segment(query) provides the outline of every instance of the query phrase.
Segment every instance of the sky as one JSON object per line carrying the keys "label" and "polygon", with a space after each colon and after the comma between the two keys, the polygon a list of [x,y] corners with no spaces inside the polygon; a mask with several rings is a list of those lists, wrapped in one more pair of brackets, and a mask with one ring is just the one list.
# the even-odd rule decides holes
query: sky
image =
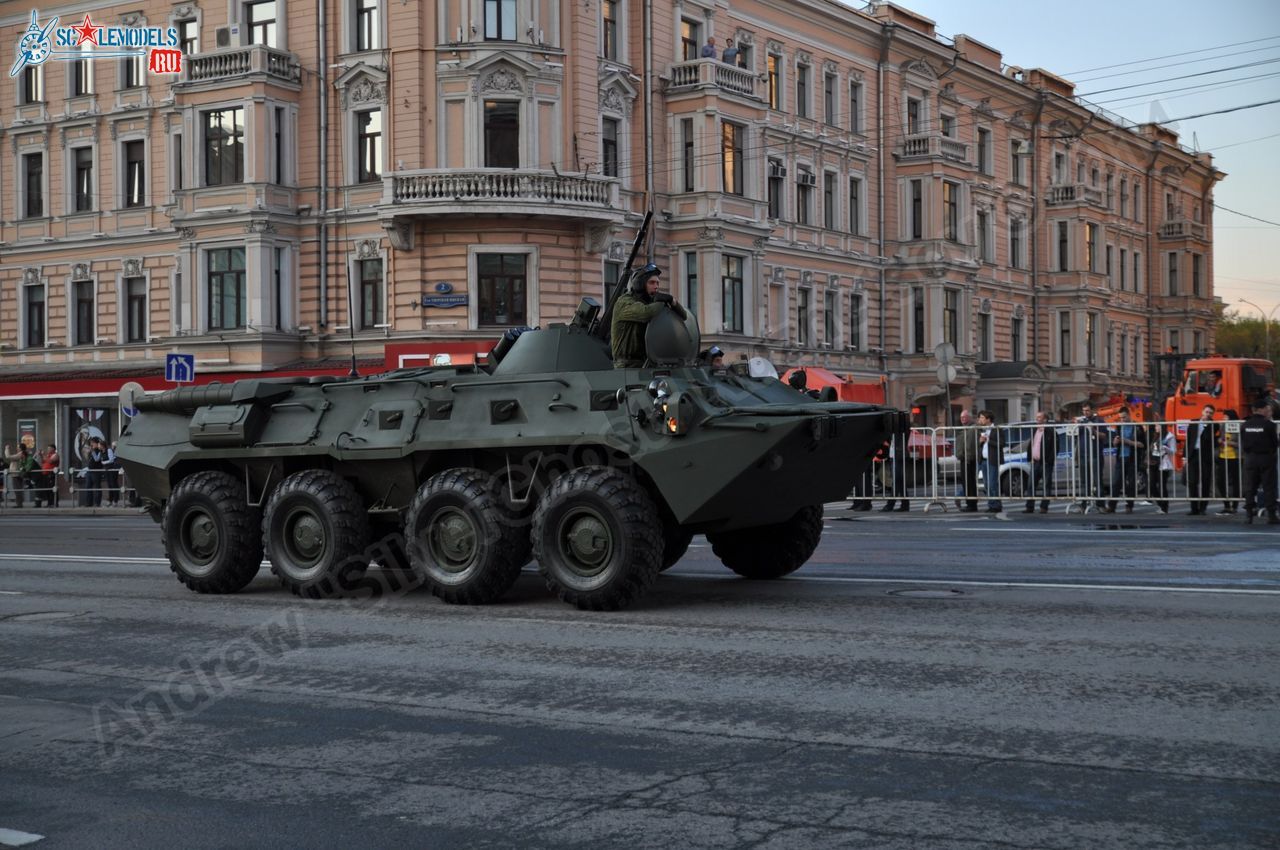
{"label": "sky", "polygon": [[[1030,0],[898,0],[896,4],[933,19],[938,33],[950,37],[964,33],[1002,52],[1005,64],[1045,69],[1075,82],[1077,94],[1134,122],[1176,119],[1222,109],[1280,99],[1280,3],[1275,0],[1198,0],[1081,0],[1068,4],[1043,4]],[[1213,153],[1215,167],[1228,175],[1215,189],[1214,292],[1228,307],[1258,317],[1258,309],[1238,303],[1245,298],[1280,321],[1280,103],[1171,123],[1182,144]],[[1248,64],[1253,66],[1209,74],[1202,73]],[[1266,220],[1270,224],[1237,215],[1227,209]],[[844,0],[846,5],[862,9],[866,3]],[[1210,87],[1175,91],[1192,85]]]}

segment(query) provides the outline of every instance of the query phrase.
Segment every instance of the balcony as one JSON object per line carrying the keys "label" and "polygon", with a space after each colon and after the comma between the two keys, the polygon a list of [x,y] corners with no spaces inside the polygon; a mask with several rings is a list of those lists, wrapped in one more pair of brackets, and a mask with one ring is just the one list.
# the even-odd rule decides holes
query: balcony
{"label": "balcony", "polygon": [[968,145],[952,138],[933,132],[911,134],[905,137],[899,148],[897,156],[900,161],[930,158],[939,158],[962,163],[968,163]]}
{"label": "balcony", "polygon": [[259,77],[267,81],[297,85],[301,84],[301,66],[296,56],[292,53],[263,45],[250,45],[241,47],[229,48],[185,57],[185,63],[182,78],[174,85],[186,87],[204,83],[224,84],[242,77]]}
{"label": "balcony", "polygon": [[603,219],[622,221],[623,211],[618,205],[618,182],[610,178],[572,176],[540,171],[496,169],[492,170],[458,171],[454,170],[402,171],[384,177],[383,205],[396,207],[403,212],[435,215],[448,214],[495,214],[516,213],[596,220]]}
{"label": "balcony", "polygon": [[724,92],[758,100],[762,99],[759,90],[759,80],[756,75],[745,69],[714,59],[701,59],[677,64],[670,67],[668,92],[673,93],[704,88],[713,88]]}
{"label": "balcony", "polygon": [[1166,221],[1159,226],[1158,236],[1161,240],[1181,240],[1191,238],[1201,240],[1205,239],[1205,224],[1182,219]]}
{"label": "balcony", "polygon": [[1046,197],[1046,205],[1061,207],[1084,204],[1100,207],[1104,207],[1102,190],[1081,184],[1060,184],[1050,185]]}

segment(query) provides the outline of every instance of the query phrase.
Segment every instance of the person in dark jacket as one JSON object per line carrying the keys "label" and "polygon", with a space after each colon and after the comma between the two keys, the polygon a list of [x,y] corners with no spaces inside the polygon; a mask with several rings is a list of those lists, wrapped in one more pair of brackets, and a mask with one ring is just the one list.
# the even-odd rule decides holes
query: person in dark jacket
{"label": "person in dark jacket", "polygon": [[670,294],[658,292],[661,282],[661,272],[657,265],[650,263],[635,272],[630,279],[627,292],[618,298],[613,308],[610,328],[612,352],[615,368],[642,368],[646,363],[645,334],[648,323],[664,309],[670,308],[683,320],[688,317],[684,309]]}
{"label": "person in dark jacket", "polygon": [[1138,465],[1145,466],[1147,450],[1145,429],[1133,423],[1128,408],[1122,408],[1118,411],[1119,421],[1109,431],[1112,445],[1115,449],[1115,464],[1112,472],[1111,499],[1102,510],[1107,513],[1114,513],[1118,505],[1117,496],[1127,496],[1125,511],[1132,514],[1134,505],[1134,497],[1137,492]]}
{"label": "person in dark jacket", "polygon": [[1212,497],[1213,469],[1219,437],[1219,427],[1212,422],[1216,411],[1214,405],[1205,405],[1200,419],[1192,422],[1187,426],[1185,449],[1185,462],[1189,497],[1191,501],[1190,515],[1200,515],[1207,513],[1207,500]]}
{"label": "person in dark jacket", "polygon": [[977,468],[980,461],[980,447],[977,440],[978,432],[974,425],[970,411],[966,407],[960,413],[960,427],[955,431],[954,454],[958,462],[962,493],[966,497],[964,505],[959,509],[963,512],[978,512],[977,493]]}
{"label": "person in dark jacket", "polygon": [[102,490],[105,480],[106,465],[108,456],[103,441],[95,437],[91,443],[91,448],[86,459],[88,496],[88,507],[101,507],[102,499]]}
{"label": "person in dark jacket", "polygon": [[1096,506],[1100,509],[1105,505],[1100,498],[1102,491],[1103,452],[1106,447],[1104,421],[1097,415],[1089,401],[1082,404],[1082,414],[1074,421],[1082,426],[1079,430],[1077,447],[1075,452],[1080,469],[1079,487],[1082,498],[1079,505],[1082,510],[1087,510],[1091,498],[1097,499]]}
{"label": "person in dark jacket", "polygon": [[887,493],[890,497],[880,510],[886,513],[896,510],[900,512],[910,511],[910,504],[907,493],[908,433],[896,433],[890,442],[889,454],[884,463],[888,464],[889,480],[886,484]]}
{"label": "person in dark jacket", "polygon": [[1243,422],[1241,430],[1241,450],[1243,457],[1243,490],[1245,498],[1245,523],[1252,523],[1257,505],[1256,500],[1258,490],[1262,490],[1262,505],[1267,511],[1269,525],[1280,524],[1280,517],[1277,513],[1277,451],[1280,440],[1277,436],[1277,424],[1270,419],[1271,407],[1267,399],[1261,398],[1254,402],[1252,415]]}
{"label": "person in dark jacket", "polygon": [[1018,448],[1026,454],[1031,474],[1026,505],[1024,513],[1033,513],[1035,508],[1035,493],[1038,488],[1042,490],[1041,513],[1048,513],[1049,499],[1054,494],[1054,478],[1057,452],[1056,429],[1053,423],[1049,422],[1047,412],[1041,411],[1036,414],[1036,424],[1030,437]]}
{"label": "person in dark jacket", "polygon": [[995,423],[994,412],[984,409],[979,415],[978,452],[988,498],[988,513],[999,513],[1003,511],[1001,486],[999,468],[1003,460],[1003,436],[1000,429]]}

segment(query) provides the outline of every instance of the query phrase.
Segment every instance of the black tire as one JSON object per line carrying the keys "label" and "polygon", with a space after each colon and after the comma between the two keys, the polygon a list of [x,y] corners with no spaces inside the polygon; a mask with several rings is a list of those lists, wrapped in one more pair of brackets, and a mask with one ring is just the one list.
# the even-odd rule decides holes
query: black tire
{"label": "black tire", "polygon": [[165,505],[161,521],[162,534],[165,550],[171,569],[186,587],[200,593],[234,593],[248,585],[259,571],[263,556],[259,531],[259,511],[248,506],[243,484],[226,472],[206,471],[188,475],[176,485]]}
{"label": "black tire", "polygon": [[262,540],[273,570],[283,585],[296,595],[312,598],[337,596],[355,587],[368,566],[369,524],[364,502],[347,480],[328,470],[305,470],[286,477],[273,491],[267,503],[262,524]]}
{"label": "black tire", "polygon": [[451,604],[484,604],[497,600],[513,585],[528,557],[527,526],[513,522],[500,499],[497,481],[488,473],[474,468],[456,468],[436,474],[419,488],[407,511],[406,536],[409,561],[417,577],[439,598]]}
{"label": "black tire", "polygon": [[1021,499],[1030,489],[1029,481],[1023,473],[1015,471],[1008,471],[1001,476],[1001,495],[995,498],[1007,497],[1011,499]]}
{"label": "black tire", "polygon": [[539,501],[533,517],[533,551],[549,590],[563,601],[585,610],[617,610],[636,600],[653,584],[661,568],[664,545],[661,520],[655,502],[635,479],[608,467],[589,466],[568,472],[555,480]]}
{"label": "black tire", "polygon": [[664,543],[660,571],[665,571],[675,565],[685,554],[694,536],[692,532],[664,518],[663,529]]}
{"label": "black tire", "polygon": [[779,578],[797,570],[812,556],[820,540],[823,527],[823,513],[821,505],[801,508],[790,520],[783,523],[728,532],[708,533],[707,537],[716,555],[724,565],[739,575],[749,579],[768,580]]}

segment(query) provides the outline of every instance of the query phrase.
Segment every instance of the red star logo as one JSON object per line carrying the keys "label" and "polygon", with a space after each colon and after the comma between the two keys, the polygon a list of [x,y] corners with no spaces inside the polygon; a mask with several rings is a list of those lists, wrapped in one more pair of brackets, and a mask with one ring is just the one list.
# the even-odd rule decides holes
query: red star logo
{"label": "red star logo", "polygon": [[98,34],[102,28],[100,25],[94,25],[91,20],[87,13],[84,20],[81,25],[69,28],[78,34],[78,39],[75,46],[88,42],[100,47],[97,40]]}

